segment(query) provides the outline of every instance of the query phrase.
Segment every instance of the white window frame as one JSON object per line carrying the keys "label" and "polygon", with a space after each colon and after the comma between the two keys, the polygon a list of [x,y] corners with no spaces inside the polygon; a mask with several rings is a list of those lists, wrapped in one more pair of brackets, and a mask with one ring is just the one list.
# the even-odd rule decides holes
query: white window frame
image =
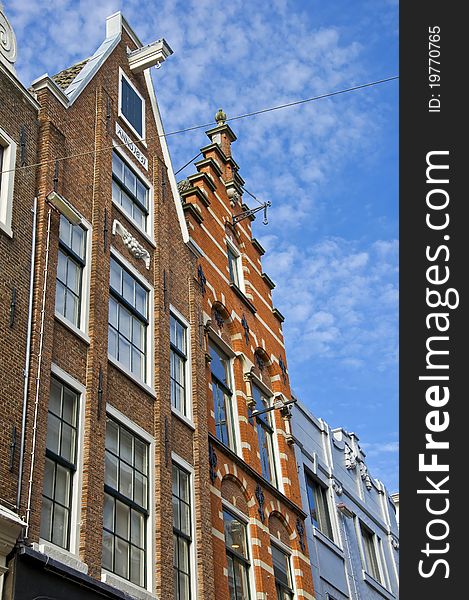
{"label": "white window frame", "polygon": [[[130,79],[125,73],[121,67],[119,67],[118,99],[118,115],[137,137],[137,141],[141,142],[145,146],[147,146],[146,141],[146,128],[145,109],[146,109],[144,97],[140,93]],[[123,77],[142,101],[142,133],[141,136],[125,116],[122,111],[122,81]]]}
{"label": "white window frame", "polygon": [[125,151],[125,146],[121,146],[113,140],[113,152],[116,152],[125,163],[131,168],[148,188],[148,212],[146,228],[144,229],[124,210],[120,204],[113,199],[111,193],[112,202],[113,206],[138,230],[153,247],[157,247],[154,238],[154,187],[146,175],[143,174],[140,168],[141,166],[130,158]]}
{"label": "white window frame", "polygon": [[[363,573],[385,588],[387,587],[387,579],[384,572],[382,554],[380,551],[381,546],[380,539],[377,535],[364,521],[357,517],[356,520],[356,527],[357,537],[359,541],[359,548],[361,557]],[[362,533],[362,527],[368,530],[372,536],[372,542],[378,568],[380,579],[376,579],[369,569],[366,556],[365,547],[365,542]]]}
{"label": "white window frame", "polygon": [[56,545],[51,541],[40,538],[38,543],[46,548],[50,547],[54,549],[54,554],[63,555],[65,561],[68,556],[79,560],[79,551],[82,495],[83,473],[83,460],[84,424],[86,401],[86,387],[53,362],[51,365],[51,375],[62,381],[67,386],[77,393],[79,397],[78,413],[76,471],[72,480],[72,504],[70,518],[70,542],[68,550]]}
{"label": "white window frame", "polygon": [[187,415],[185,415],[171,404],[172,413],[185,422],[193,429],[195,428],[193,417],[192,386],[192,363],[191,344],[192,340],[191,335],[191,328],[190,324],[184,316],[170,303],[170,316],[171,314],[186,328],[186,351],[185,374],[185,401],[187,409]]}
{"label": "white window frame", "polygon": [[[156,396],[154,385],[154,312],[154,289],[147,279],[141,275],[137,269],[127,260],[123,257],[124,256],[111,245],[110,250],[110,255],[123,265],[128,272],[148,291],[148,324],[146,333],[147,339],[147,354],[145,358],[146,372],[146,382],[140,379],[115,358],[108,353],[108,360],[118,369],[138,385],[153,396]],[[110,280],[109,282],[109,291],[110,289]]]}
{"label": "white window frame", "polygon": [[187,472],[190,476],[191,520],[191,537],[192,539],[190,547],[190,561],[191,575],[190,580],[191,590],[191,600],[197,600],[198,596],[197,581],[197,563],[196,559],[197,555],[196,536],[196,525],[195,502],[195,470],[193,466],[173,451],[171,454],[171,460],[180,467]]}
{"label": "white window frame", "polygon": [[78,327],[64,316],[56,311],[54,305],[54,310],[55,318],[76,335],[89,344],[90,340],[88,333],[89,321],[90,297],[91,254],[92,250],[92,225],[83,217],[81,217],[81,222],[77,225],[82,227],[86,232],[85,257],[85,264],[82,271],[82,282],[80,314],[80,327]]}
{"label": "white window frame", "polygon": [[[292,549],[276,537],[270,534],[270,542],[271,546],[277,546],[278,549],[287,555],[290,572],[292,583],[292,588],[293,592],[294,600],[296,600],[297,596],[296,585],[296,578],[295,571],[293,563],[293,553]],[[275,574],[273,574],[274,584],[275,586]]]}
{"label": "white window frame", "polygon": [[[330,537],[312,522],[311,516],[309,515],[313,529],[321,534],[321,535],[334,544],[337,545],[337,534],[334,522],[332,516],[333,512],[331,508],[334,505],[331,499],[330,486],[324,482],[316,475],[313,474],[311,470],[304,466],[303,466],[306,494],[308,505],[308,512],[310,512],[308,489],[308,479],[312,481],[313,485],[317,488],[322,489],[325,495],[324,499],[327,506],[327,514],[329,518],[329,523],[331,530],[332,537]],[[317,500],[315,491],[313,491],[315,504],[317,504]],[[317,505],[315,510],[320,513],[319,507]]]}
{"label": "white window frame", "polygon": [[[155,584],[153,570],[156,553],[154,533],[156,529],[154,503],[155,496],[154,489],[154,472],[155,466],[154,462],[155,444],[155,440],[153,436],[134,422],[120,411],[111,405],[106,403],[106,415],[118,422],[148,444],[148,489],[149,493],[148,504],[149,515],[147,519],[146,528],[146,537],[148,545],[146,549],[146,587],[141,587],[118,575],[101,567],[101,580],[115,586],[128,593],[134,593],[137,599],[143,590],[146,590],[152,594],[156,593],[154,590]],[[103,486],[103,498],[104,496],[104,484]]]}
{"label": "white window frame", "polygon": [[[234,438],[235,448],[226,447],[241,458],[243,458],[242,449],[242,443],[239,425],[238,400],[236,384],[234,376],[234,369],[233,360],[236,356],[235,352],[231,349],[221,337],[217,335],[213,328],[208,331],[209,342],[218,347],[220,351],[228,357],[229,361],[229,373],[231,382],[233,387],[232,392],[232,399],[231,408],[233,423]],[[210,380],[210,391],[212,395],[212,404],[213,402],[213,392],[212,383]]]}
{"label": "white window frame", "polygon": [[[272,443],[273,459],[275,464],[277,484],[276,486],[273,482],[269,482],[273,487],[284,493],[283,473],[280,458],[280,452],[278,440],[278,432],[276,423],[275,412],[277,409],[271,410],[271,422],[273,431],[272,438]],[[269,389],[261,379],[251,372],[251,384],[259,388],[270,400],[271,406],[275,405],[275,395],[273,391]],[[256,424],[256,437],[258,440],[257,431],[257,421]]]}
{"label": "white window frame", "polygon": [[11,227],[12,219],[13,195],[14,190],[15,170],[17,145],[11,137],[0,127],[0,144],[3,148],[3,156],[1,168],[2,173],[1,177],[0,196],[0,229],[11,238],[13,237],[13,232]]}
{"label": "white window frame", "polygon": [[[238,278],[239,282],[238,288],[239,288],[241,292],[245,293],[245,288],[243,268],[242,258],[242,254],[229,238],[226,238],[226,245],[232,254],[236,257]],[[229,270],[229,263],[228,265],[228,280],[231,284],[236,285],[236,283],[232,282]],[[228,252],[227,250],[227,261],[229,261]]]}
{"label": "white window frame", "polygon": [[222,509],[226,509],[227,511],[232,513],[235,517],[246,525],[246,533],[250,567],[248,573],[248,581],[250,596],[251,600],[257,599],[255,583],[255,568],[252,547],[251,523],[255,528],[258,525],[253,521],[236,507],[228,501],[222,498]]}

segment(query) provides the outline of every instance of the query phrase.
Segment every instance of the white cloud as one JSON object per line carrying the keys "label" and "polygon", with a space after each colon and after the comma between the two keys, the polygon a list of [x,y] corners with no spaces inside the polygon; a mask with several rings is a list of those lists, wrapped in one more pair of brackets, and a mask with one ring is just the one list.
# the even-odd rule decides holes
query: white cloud
{"label": "white cloud", "polygon": [[287,345],[290,350],[290,359],[302,363],[314,357],[339,360],[346,367],[354,369],[369,368],[383,369],[390,365],[395,365],[397,342],[397,266],[396,262],[397,245],[395,241],[377,241],[364,248],[359,248],[359,243],[338,238],[329,238],[302,248],[270,235],[260,240],[270,250],[266,255],[264,263],[267,271],[277,283],[275,301],[287,317],[285,330]]}

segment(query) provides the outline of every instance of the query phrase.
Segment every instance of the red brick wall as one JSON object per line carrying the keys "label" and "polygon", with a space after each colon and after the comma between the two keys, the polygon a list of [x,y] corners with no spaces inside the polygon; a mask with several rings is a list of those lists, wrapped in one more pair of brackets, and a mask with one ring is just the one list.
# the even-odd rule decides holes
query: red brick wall
{"label": "red brick wall", "polygon": [[[235,480],[249,508],[248,520],[252,539],[251,554],[256,583],[256,592],[267,592],[270,597],[276,597],[269,538],[278,538],[279,520],[284,524],[280,540],[288,539],[295,576],[295,586],[298,597],[312,598],[313,590],[306,540],[302,548],[296,526],[297,519],[303,520],[296,461],[288,434],[288,426],[278,409],[271,413],[275,422],[276,465],[279,484],[278,490],[262,479],[256,427],[249,418],[249,406],[252,402],[252,383],[259,379],[270,391],[286,400],[292,398],[288,376],[280,367],[280,360],[286,365],[285,348],[280,320],[273,310],[271,290],[262,273],[261,250],[252,239],[251,219],[246,218],[233,227],[233,216],[241,213],[245,208],[240,200],[232,202],[227,191],[235,186],[240,192],[243,182],[238,173],[238,166],[232,158],[231,142],[234,136],[228,126],[221,125],[208,133],[211,143],[203,151],[203,158],[197,166],[198,175],[188,177],[190,182],[181,187],[190,235],[206,255],[199,261],[206,278],[206,291],[204,297],[204,314],[207,336],[222,341],[230,347],[234,379],[232,387],[239,421],[240,447],[235,455],[214,439],[215,431],[209,360],[206,368],[209,429],[217,458],[216,476],[211,487],[214,566],[217,599],[228,598],[227,566],[223,535],[222,496],[238,499],[231,488]],[[227,239],[241,254],[244,287],[242,294],[231,286],[227,255]],[[265,504],[264,521],[260,519],[256,490],[259,483],[263,491]],[[276,516],[270,531],[268,518],[273,512]],[[256,354],[263,358],[263,368],[259,369]],[[230,493],[226,491],[225,477],[230,479]],[[249,327],[249,338],[242,324],[243,318]],[[217,322],[216,313],[223,318],[223,322]]]}

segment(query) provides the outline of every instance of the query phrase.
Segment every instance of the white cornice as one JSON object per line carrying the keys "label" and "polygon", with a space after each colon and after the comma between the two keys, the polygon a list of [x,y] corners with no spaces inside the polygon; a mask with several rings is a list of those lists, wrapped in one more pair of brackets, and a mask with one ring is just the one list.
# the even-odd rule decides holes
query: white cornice
{"label": "white cornice", "polygon": [[65,93],[61,89],[50,77],[47,73],[38,78],[32,82],[31,86],[35,93],[47,88],[66,109],[69,105],[69,100]]}

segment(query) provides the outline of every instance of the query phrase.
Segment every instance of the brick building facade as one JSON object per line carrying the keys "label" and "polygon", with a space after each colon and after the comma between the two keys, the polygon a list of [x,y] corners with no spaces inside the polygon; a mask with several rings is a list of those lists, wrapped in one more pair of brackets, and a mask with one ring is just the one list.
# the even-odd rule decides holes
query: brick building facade
{"label": "brick building facade", "polygon": [[281,324],[283,316],[272,304],[273,283],[261,268],[262,247],[252,236],[250,217],[233,224],[248,209],[241,201],[243,183],[230,150],[235,135],[220,115],[197,167],[198,173],[176,185],[149,69],[165,61],[172,51],[163,39],[144,47],[120,12],[106,19],[106,38],[93,55],[56,75],[37,78],[28,92],[14,76],[14,53],[1,55],[0,142],[2,157],[0,240],[2,319],[0,325],[2,433],[0,440],[0,577],[4,599],[44,597],[205,600],[314,597],[290,424],[290,391]]}
{"label": "brick building facade", "polygon": [[[25,247],[13,251],[17,238],[2,234],[2,298],[5,311],[2,326],[2,377],[8,378],[1,391],[6,410],[2,415],[2,483],[6,474],[12,425],[20,429],[24,350],[14,365],[7,354],[14,345],[8,323],[11,285],[18,285],[17,303],[23,310],[15,324],[18,347],[25,346],[25,324],[31,245],[31,217],[29,213],[36,189],[38,202],[31,354],[24,451],[19,460],[23,469],[19,507],[15,502],[18,469],[11,475],[12,485],[4,491],[24,521],[23,540],[10,558],[5,579],[5,598],[23,597],[32,584],[35,596],[59,589],[72,597],[94,596],[149,598],[172,598],[176,572],[178,588],[197,590],[193,597],[213,598],[210,515],[201,508],[209,504],[207,426],[204,353],[197,350],[203,342],[198,324],[202,297],[195,275],[198,252],[188,235],[148,68],[165,60],[172,53],[164,39],[144,47],[119,12],[107,19],[105,41],[91,57],[51,78],[46,75],[32,83],[32,94],[3,88],[11,115],[18,117],[15,95],[28,97],[19,121],[34,129],[27,156],[28,164],[40,163],[37,169],[17,171],[12,228]],[[178,571],[167,557],[172,555],[176,529],[181,550]],[[11,136],[17,139],[19,124],[13,120]],[[175,504],[180,514],[171,528]]]}
{"label": "brick building facade", "polygon": [[35,203],[36,188],[35,171],[30,169],[15,172],[14,168],[36,163],[38,104],[18,80],[14,67],[17,51],[14,33],[0,6],[0,29],[1,33],[0,56],[0,307],[0,415],[0,479],[1,483],[0,500],[0,597],[2,592],[3,579],[7,558],[24,524],[18,510],[18,493],[19,457],[22,438],[22,408],[25,392],[25,374],[27,370],[29,297],[36,204]]}
{"label": "brick building facade", "polygon": [[274,284],[262,270],[261,257],[265,250],[252,235],[251,222],[255,217],[242,201],[243,181],[231,151],[236,135],[225,121],[226,116],[221,110],[216,114],[217,126],[206,133],[211,143],[201,149],[202,159],[195,163],[197,172],[179,183],[190,234],[203,253],[199,261],[198,276],[203,292],[203,322],[206,336],[207,396],[209,421],[212,528],[216,600],[235,598],[313,598],[311,575],[295,456],[292,446],[289,403],[291,397],[281,324],[284,318],[273,305],[271,294]]}

